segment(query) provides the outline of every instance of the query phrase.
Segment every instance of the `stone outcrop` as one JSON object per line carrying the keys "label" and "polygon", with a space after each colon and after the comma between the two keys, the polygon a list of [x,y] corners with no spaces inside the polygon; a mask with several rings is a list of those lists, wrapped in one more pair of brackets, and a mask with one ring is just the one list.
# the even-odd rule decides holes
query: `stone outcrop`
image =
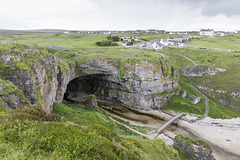
{"label": "stone outcrop", "polygon": [[206,94],[211,97],[223,104],[229,107],[234,108],[240,110],[240,92],[235,92],[226,90],[214,89],[210,88],[206,86],[200,85],[197,86],[198,89]]}
{"label": "stone outcrop", "polygon": [[22,91],[16,86],[12,83],[12,82],[0,79],[0,105],[4,106],[4,107],[9,109],[24,108],[31,106],[30,102],[26,99]]}
{"label": "stone outcrop", "polygon": [[[178,93],[177,91],[178,83],[179,78],[178,71],[171,71],[171,64],[169,60],[168,61],[157,64],[152,63],[147,60],[126,60],[123,64],[117,60],[113,59],[105,59],[103,60],[99,59],[97,60],[91,61],[84,64],[78,64],[76,68],[81,74],[75,76],[79,79],[70,82],[67,92],[67,99],[76,101],[76,96],[81,94],[83,90],[87,91],[91,94],[96,94],[100,98],[106,99],[115,100],[135,109],[148,110],[152,110],[161,108],[172,96]],[[166,74],[168,70],[168,76]],[[96,86],[92,88],[91,86]]]}
{"label": "stone outcrop", "polygon": [[189,137],[185,135],[176,135],[174,139],[174,147],[177,147],[181,152],[185,154],[191,158],[195,160],[215,160],[214,155],[213,157],[212,152],[213,152],[211,146],[205,142],[201,140]]}
{"label": "stone outcrop", "polygon": [[11,81],[15,85],[21,90],[22,90],[26,98],[30,101],[32,106],[36,107],[43,108],[50,113],[52,110],[52,106],[55,100],[58,82],[57,79],[58,69],[57,65],[56,57],[49,54],[47,52],[45,49],[30,47],[24,45],[20,45],[16,48],[12,48],[11,50],[1,51],[0,58],[1,63],[3,63],[3,70],[0,76],[4,79]]}
{"label": "stone outcrop", "polygon": [[85,100],[85,106],[88,108],[98,108],[98,104],[96,98],[97,97],[93,94],[89,95],[88,95]]}
{"label": "stone outcrop", "polygon": [[203,76],[204,74],[208,74],[212,76],[217,74],[219,72],[224,72],[228,71],[227,69],[219,68],[205,68],[198,66],[200,67],[195,67],[193,68],[189,67],[181,70],[181,73],[185,76]]}
{"label": "stone outcrop", "polygon": [[186,98],[188,94],[186,90],[182,93],[181,98],[184,99]]}
{"label": "stone outcrop", "polygon": [[192,101],[190,101],[190,103],[195,104],[199,103],[201,101],[201,97],[198,97],[194,95],[189,94],[188,97],[192,99]]}
{"label": "stone outcrop", "polygon": [[[87,94],[94,94],[99,98],[117,101],[132,108],[144,110],[160,109],[173,95],[179,94],[177,90],[179,77],[178,71],[171,66],[171,61],[166,59],[133,59],[135,58],[125,59],[93,58],[92,60],[84,61],[74,62],[71,66],[62,60],[56,60],[56,57],[48,53],[45,49],[37,47],[31,47],[24,45],[17,45],[19,46],[0,51],[0,60],[3,65],[1,66],[3,71],[0,74],[0,78],[9,80],[21,90],[23,91],[24,95],[30,102],[31,106],[45,109],[47,112],[51,112],[53,103],[62,101],[64,97],[70,100],[77,100],[79,93],[85,92],[84,97],[80,98],[85,98]],[[18,108],[15,104],[13,108]]]}

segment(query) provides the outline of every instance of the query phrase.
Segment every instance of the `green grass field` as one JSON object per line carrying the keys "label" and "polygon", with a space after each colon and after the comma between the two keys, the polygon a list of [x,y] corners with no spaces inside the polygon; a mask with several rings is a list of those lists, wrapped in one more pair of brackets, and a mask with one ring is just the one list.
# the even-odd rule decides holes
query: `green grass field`
{"label": "green grass field", "polygon": [[[185,90],[189,93],[187,94],[192,94],[196,96],[201,97],[201,101],[197,104],[194,105],[189,102],[192,99],[188,98],[183,99],[179,97],[181,96],[173,96],[170,101],[168,101],[166,105],[161,109],[165,110],[178,112],[193,113],[191,114],[203,115],[205,111],[205,98],[203,97],[196,91],[190,86],[180,81],[179,83],[181,87],[181,95]],[[238,117],[240,116],[240,114],[237,110],[227,107],[224,105],[218,102],[212,98],[208,96],[207,96],[209,100],[209,113],[208,115],[209,117],[217,119],[217,118],[226,119]]]}
{"label": "green grass field", "polygon": [[[228,71],[219,73],[213,76],[209,75],[205,75],[202,77],[192,77],[194,84],[204,84],[209,87],[215,89],[221,89],[226,90],[239,91],[240,85],[239,81],[240,77],[239,71],[240,69],[240,53],[230,52],[226,52],[210,50],[204,50],[188,48],[169,48],[169,53],[168,51],[169,56],[172,61],[173,64],[182,68],[185,68],[189,66],[191,67],[195,67],[192,62],[191,62],[185,58],[178,55],[173,54],[175,51],[175,53],[179,53],[186,56],[194,61],[204,68],[210,67],[211,68],[216,68],[218,67],[226,69],[230,70]],[[204,81],[206,82],[207,80],[207,83],[203,83]]]}
{"label": "green grass field", "polygon": [[236,51],[240,51],[240,35],[238,34],[230,34],[229,36],[223,37],[208,38],[208,37],[203,38],[199,39],[193,39],[189,42],[186,43],[189,45],[197,46],[201,47],[216,48],[218,48],[232,50]]}

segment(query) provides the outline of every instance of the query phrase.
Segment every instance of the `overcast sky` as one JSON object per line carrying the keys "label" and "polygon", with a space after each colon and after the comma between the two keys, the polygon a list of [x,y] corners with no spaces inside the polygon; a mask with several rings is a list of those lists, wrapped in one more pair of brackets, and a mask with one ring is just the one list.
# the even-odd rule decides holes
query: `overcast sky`
{"label": "overcast sky", "polygon": [[108,30],[153,29],[178,30],[199,30],[202,28],[213,28],[216,30],[222,30],[229,31],[240,30],[240,0],[1,0],[0,19],[0,29],[67,29],[76,30],[100,30],[104,29]]}

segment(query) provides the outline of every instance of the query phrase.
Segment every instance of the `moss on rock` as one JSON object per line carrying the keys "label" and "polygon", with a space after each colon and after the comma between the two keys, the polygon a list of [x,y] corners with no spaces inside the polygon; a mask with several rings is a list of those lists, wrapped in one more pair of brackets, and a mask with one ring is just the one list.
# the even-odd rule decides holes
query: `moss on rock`
{"label": "moss on rock", "polygon": [[174,147],[177,147],[181,152],[185,154],[191,158],[195,160],[199,159],[206,160],[213,160],[215,159],[212,154],[213,151],[212,150],[211,146],[207,143],[199,139],[194,138],[184,135],[180,134],[182,135],[179,135],[175,136],[174,141]]}
{"label": "moss on rock", "polygon": [[91,94],[87,96],[85,100],[85,106],[88,108],[98,108],[98,102],[97,104],[96,96],[93,94]]}

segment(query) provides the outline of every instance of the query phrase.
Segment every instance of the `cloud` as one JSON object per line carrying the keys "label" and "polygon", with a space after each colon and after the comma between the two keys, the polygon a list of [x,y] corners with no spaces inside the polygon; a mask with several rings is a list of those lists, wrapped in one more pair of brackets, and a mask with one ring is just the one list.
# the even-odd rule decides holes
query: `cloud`
{"label": "cloud", "polygon": [[207,16],[216,16],[221,14],[224,15],[231,17],[232,16],[240,16],[240,11],[239,7],[240,5],[240,1],[238,0],[180,0],[182,1],[174,0],[170,0],[167,2],[176,4],[178,5],[182,5],[180,4],[186,5],[192,8],[192,9],[197,8],[201,8],[202,12],[202,15]]}
{"label": "cloud", "polygon": [[[0,11],[0,28],[20,29],[24,28],[28,29],[43,28],[82,29],[86,30],[107,29],[127,30],[128,29],[146,29],[151,28],[173,30],[198,30],[203,26],[209,28],[218,28],[224,30],[230,28],[239,29],[236,27],[240,26],[240,10],[238,10],[238,6],[240,6],[240,2],[237,0],[184,0],[178,1],[180,0],[40,0],[9,0],[1,3],[2,7]],[[230,24],[227,26],[222,26],[223,22]]]}

